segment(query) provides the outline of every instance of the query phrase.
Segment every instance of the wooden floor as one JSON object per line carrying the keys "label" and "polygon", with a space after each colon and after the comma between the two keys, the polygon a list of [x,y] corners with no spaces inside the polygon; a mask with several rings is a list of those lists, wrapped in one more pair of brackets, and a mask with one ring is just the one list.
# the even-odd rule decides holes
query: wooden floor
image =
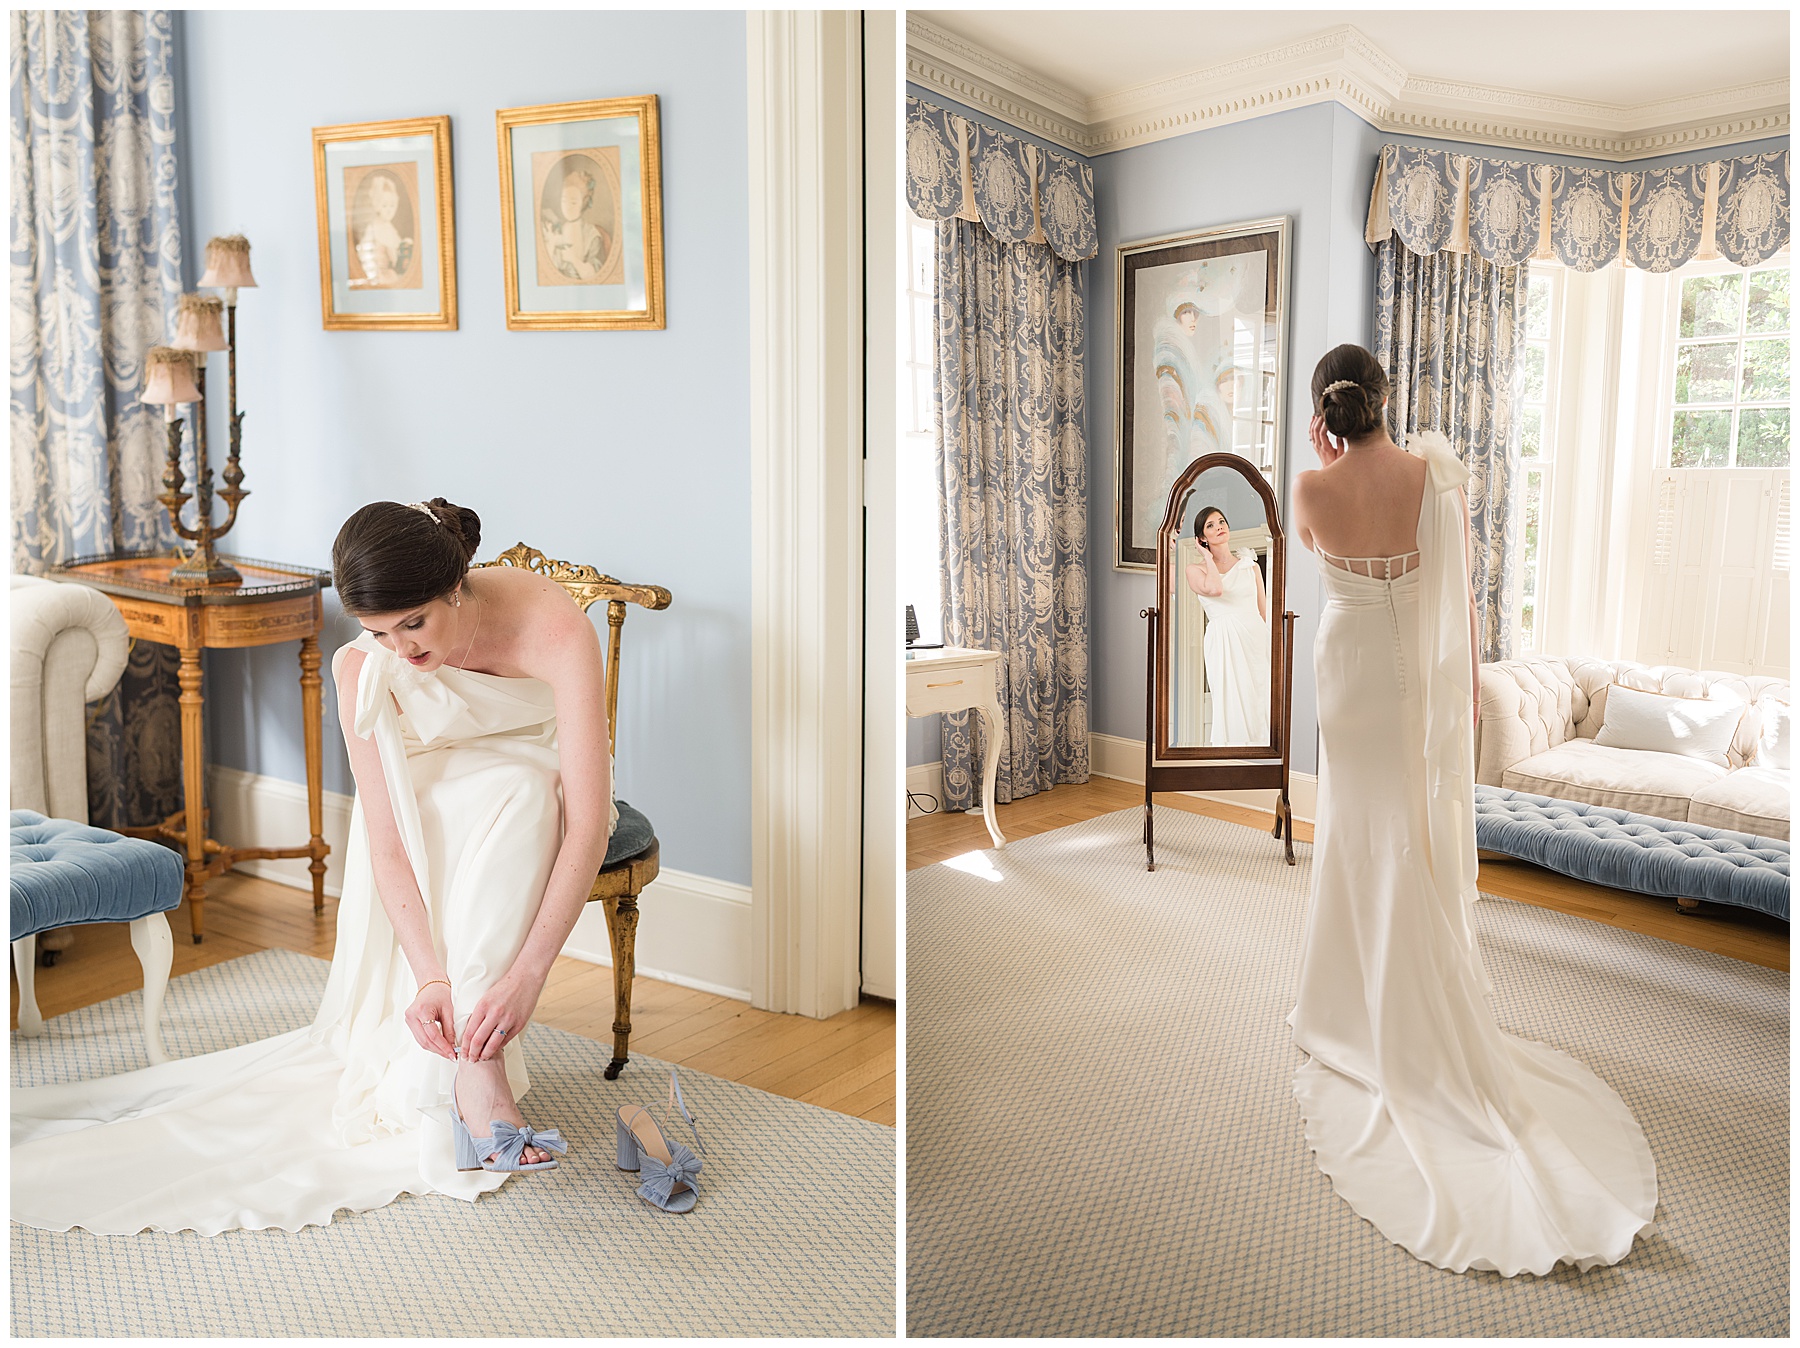
{"label": "wooden floor", "polygon": [[[896,1118],[896,1010],[892,1004],[871,1000],[824,1021],[757,1010],[742,1002],[638,976],[634,984],[632,1054],[642,1053],[784,1096],[892,1126]],[[323,917],[313,918],[309,893],[252,877],[230,874],[213,883],[205,905],[206,941],[192,944],[186,908],[169,915],[175,936],[173,976],[264,949],[282,948],[329,959],[334,944],[336,901],[328,899]],[[73,947],[60,956],[55,967],[35,971],[39,1009],[47,1017],[140,989],[143,981],[124,923],[78,927]],[[564,956],[556,961],[534,1019],[611,1045],[612,996],[611,969]],[[17,981],[12,992],[13,1028],[17,1023]]]}
{"label": "wooden floor", "polygon": [[[1586,883],[1523,862],[1483,860],[1478,883],[1483,892],[1555,910],[1774,969],[1788,970],[1788,923],[1758,913],[1725,905],[1703,904],[1695,914],[1681,914],[1673,900],[1649,897]],[[997,822],[1009,842],[1121,809],[1142,806],[1142,786],[1097,777],[1082,785],[1067,785],[998,807]],[[976,814],[929,814],[907,822],[907,868],[911,870],[992,845],[982,818]],[[1195,798],[1176,793],[1157,793],[1156,804],[1270,831],[1273,816],[1250,808]],[[1312,841],[1311,825],[1296,820],[1296,839]]]}

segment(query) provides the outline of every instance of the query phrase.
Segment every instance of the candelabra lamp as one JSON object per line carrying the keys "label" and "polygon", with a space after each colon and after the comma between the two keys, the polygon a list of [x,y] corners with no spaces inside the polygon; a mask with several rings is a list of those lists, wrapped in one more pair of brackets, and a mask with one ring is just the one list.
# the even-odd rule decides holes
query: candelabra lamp
{"label": "candelabra lamp", "polygon": [[[179,299],[176,332],[170,346],[151,349],[143,402],[164,405],[169,424],[168,457],[163,480],[166,492],[158,499],[167,507],[175,534],[193,544],[190,554],[168,574],[173,584],[190,586],[238,585],[243,576],[217,554],[216,543],[235,526],[245,491],[240,457],[242,412],[237,408],[236,330],[235,315],[238,288],[256,286],[249,265],[249,244],[241,235],[209,240],[201,285],[225,289],[225,299],[188,293]],[[220,495],[228,506],[225,520],[215,524],[213,512],[213,473],[209,462],[206,396],[206,359],[212,351],[228,352],[229,444]],[[182,425],[175,408],[185,402],[194,402],[194,492],[187,492],[181,463]],[[197,502],[193,524],[184,523],[181,512],[190,498]]]}

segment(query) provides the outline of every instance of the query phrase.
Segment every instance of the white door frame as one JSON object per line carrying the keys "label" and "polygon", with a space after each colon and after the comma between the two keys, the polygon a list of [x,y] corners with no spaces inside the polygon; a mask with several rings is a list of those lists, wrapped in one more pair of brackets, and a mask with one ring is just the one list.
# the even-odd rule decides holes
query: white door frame
{"label": "white door frame", "polygon": [[859,994],[863,708],[863,241],[862,44],[856,11],[750,11],[746,17],[749,169],[752,670],[751,674],[752,1000],[757,1007],[824,1018],[855,1005]]}

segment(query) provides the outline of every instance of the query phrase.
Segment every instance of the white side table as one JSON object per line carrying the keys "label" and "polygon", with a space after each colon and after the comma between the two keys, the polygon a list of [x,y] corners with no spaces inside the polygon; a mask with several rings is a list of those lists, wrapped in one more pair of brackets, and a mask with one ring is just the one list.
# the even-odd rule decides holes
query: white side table
{"label": "white side table", "polygon": [[994,790],[1004,731],[995,681],[1000,652],[949,647],[940,649],[907,652],[904,664],[906,714],[911,718],[974,708],[983,717],[986,731],[986,749],[983,773],[982,807],[985,823],[997,849],[1006,845],[996,821]]}

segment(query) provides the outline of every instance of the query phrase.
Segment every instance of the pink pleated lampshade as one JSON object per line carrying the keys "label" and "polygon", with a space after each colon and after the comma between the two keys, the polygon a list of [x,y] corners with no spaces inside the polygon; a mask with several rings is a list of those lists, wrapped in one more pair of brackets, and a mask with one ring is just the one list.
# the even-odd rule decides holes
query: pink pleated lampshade
{"label": "pink pleated lampshade", "polygon": [[235,289],[256,287],[257,283],[251,271],[249,241],[242,235],[214,237],[207,243],[205,255],[206,269],[198,284],[205,287]]}
{"label": "pink pleated lampshade", "polygon": [[146,379],[140,401],[146,404],[164,406],[196,402],[202,397],[194,379],[195,357],[193,351],[159,345],[150,349],[145,358]]}
{"label": "pink pleated lampshade", "polygon": [[197,352],[225,351],[228,345],[223,329],[224,301],[218,298],[189,293],[179,297],[176,334],[171,344],[178,349]]}

